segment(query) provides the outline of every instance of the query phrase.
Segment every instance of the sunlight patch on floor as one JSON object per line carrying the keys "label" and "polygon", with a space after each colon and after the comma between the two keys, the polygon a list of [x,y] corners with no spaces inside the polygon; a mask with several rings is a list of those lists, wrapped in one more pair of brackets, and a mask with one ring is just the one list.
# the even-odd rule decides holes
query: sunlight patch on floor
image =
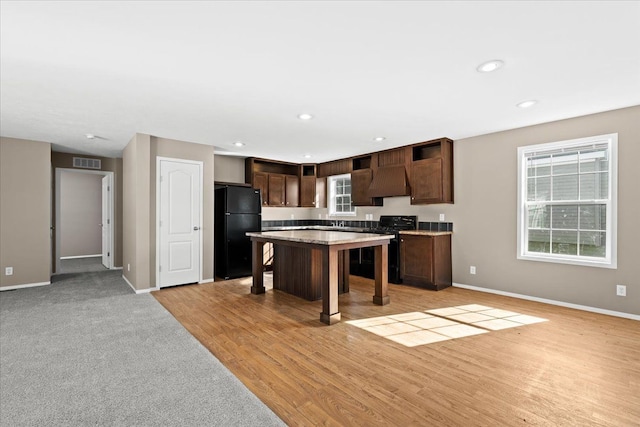
{"label": "sunlight patch on floor", "polygon": [[546,319],[476,304],[459,306],[434,309],[423,312],[411,312],[371,318],[347,321],[346,323],[360,328],[408,347],[413,347],[442,341],[487,333],[494,331],[548,321]]}

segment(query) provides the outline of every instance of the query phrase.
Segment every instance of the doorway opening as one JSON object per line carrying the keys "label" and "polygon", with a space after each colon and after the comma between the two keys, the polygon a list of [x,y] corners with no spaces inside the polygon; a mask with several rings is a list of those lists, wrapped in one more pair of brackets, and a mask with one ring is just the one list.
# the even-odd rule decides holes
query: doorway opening
{"label": "doorway opening", "polygon": [[100,271],[114,268],[114,222],[114,173],[110,171],[96,171],[62,168],[55,168],[55,225],[54,252],[55,274]]}

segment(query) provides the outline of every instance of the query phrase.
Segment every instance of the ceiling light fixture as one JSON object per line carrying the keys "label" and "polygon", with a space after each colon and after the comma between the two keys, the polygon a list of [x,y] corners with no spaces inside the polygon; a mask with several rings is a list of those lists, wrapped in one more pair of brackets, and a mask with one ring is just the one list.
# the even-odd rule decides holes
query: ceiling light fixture
{"label": "ceiling light fixture", "polygon": [[88,134],[90,133],[86,134],[85,135],[86,138],[91,140],[96,138],[94,134]]}
{"label": "ceiling light fixture", "polygon": [[387,138],[383,137],[376,137],[375,136],[374,141],[379,142],[383,141]]}
{"label": "ceiling light fixture", "polygon": [[298,118],[302,120],[311,120],[313,117],[313,115],[307,113],[303,113],[298,115]]}
{"label": "ceiling light fixture", "polygon": [[245,144],[244,143],[240,141],[237,141],[233,143],[234,146],[239,147],[243,147]]}
{"label": "ceiling light fixture", "polygon": [[310,154],[305,154],[303,157],[308,159],[312,157]]}
{"label": "ceiling light fixture", "polygon": [[515,105],[518,107],[521,108],[528,108],[536,104],[537,104],[538,101],[536,100],[528,100],[526,101],[521,102]]}
{"label": "ceiling light fixture", "polygon": [[502,60],[499,60],[495,59],[497,60],[491,60],[483,63],[478,66],[477,69],[478,72],[486,73],[495,71],[500,68],[505,64]]}

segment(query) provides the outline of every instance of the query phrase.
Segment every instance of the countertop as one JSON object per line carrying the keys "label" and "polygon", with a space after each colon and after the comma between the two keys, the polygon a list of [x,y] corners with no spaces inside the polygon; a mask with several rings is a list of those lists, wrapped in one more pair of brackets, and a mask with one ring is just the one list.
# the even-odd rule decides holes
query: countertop
{"label": "countertop", "polygon": [[[267,227],[263,228],[263,231],[280,231],[303,230],[313,230],[328,231],[345,232],[366,233],[370,230],[368,228],[350,227],[328,226],[279,226],[275,227]],[[399,234],[412,235],[433,236],[450,235],[454,232],[448,231],[440,231],[418,230],[402,230]]]}
{"label": "countertop", "polygon": [[300,230],[315,230],[330,231],[351,232],[364,233],[368,232],[368,228],[353,227],[337,226],[329,226],[309,225],[307,226],[285,226],[263,227],[261,231],[277,231]]}
{"label": "countertop", "polygon": [[454,232],[448,231],[438,231],[418,230],[404,230],[399,232],[402,235],[412,235],[433,236],[450,235]]}
{"label": "countertop", "polygon": [[[297,228],[294,230],[272,231],[258,232],[247,232],[246,236],[263,238],[269,240],[278,240],[314,244],[331,245],[366,242],[387,239],[392,239],[396,236],[390,235],[386,235],[348,231],[333,231],[313,229],[303,229]],[[348,227],[339,227],[345,229]]]}

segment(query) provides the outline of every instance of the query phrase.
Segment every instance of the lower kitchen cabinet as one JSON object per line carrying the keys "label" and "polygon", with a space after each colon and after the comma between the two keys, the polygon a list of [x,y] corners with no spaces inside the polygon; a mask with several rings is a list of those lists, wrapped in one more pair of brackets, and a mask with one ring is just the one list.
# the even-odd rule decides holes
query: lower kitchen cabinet
{"label": "lower kitchen cabinet", "polygon": [[402,283],[422,287],[433,290],[440,290],[452,285],[451,238],[451,234],[434,233],[430,234],[407,234],[401,233],[400,239],[401,273]]}

